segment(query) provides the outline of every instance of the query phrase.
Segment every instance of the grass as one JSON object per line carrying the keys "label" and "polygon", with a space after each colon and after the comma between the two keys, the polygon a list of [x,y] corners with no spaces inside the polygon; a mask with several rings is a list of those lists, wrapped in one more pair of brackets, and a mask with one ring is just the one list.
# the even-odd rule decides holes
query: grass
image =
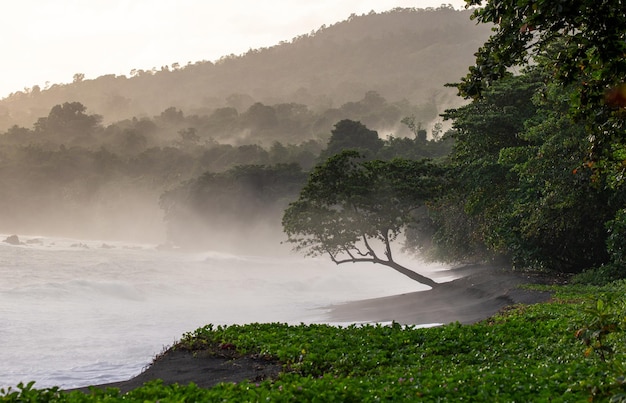
{"label": "grass", "polygon": [[227,343],[242,354],[262,354],[276,358],[283,363],[285,370],[278,379],[260,382],[224,383],[209,389],[202,389],[192,384],[165,386],[156,380],[123,395],[116,388],[103,391],[93,389],[91,394],[61,392],[56,388],[38,390],[31,385],[22,385],[15,390],[0,390],[0,402],[37,401],[63,402],[114,401],[142,402],[147,401],[173,402],[190,401],[220,402],[225,401],[334,402],[419,401],[484,401],[497,402],[530,401],[572,402],[585,401],[626,401],[624,378],[625,347],[624,300],[626,282],[620,281],[604,286],[587,286],[577,285],[549,287],[555,297],[550,302],[530,306],[522,305],[510,307],[488,320],[472,325],[451,324],[439,327],[423,329],[401,326],[352,326],[342,328],[324,325],[253,324],[237,326],[206,326],[184,335],[178,344],[179,348],[202,349],[220,343]]}

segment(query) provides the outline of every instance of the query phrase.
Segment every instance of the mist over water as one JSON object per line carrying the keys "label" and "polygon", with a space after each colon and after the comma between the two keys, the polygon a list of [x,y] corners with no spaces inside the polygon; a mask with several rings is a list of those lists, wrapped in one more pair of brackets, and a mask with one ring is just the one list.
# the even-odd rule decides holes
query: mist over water
{"label": "mist over water", "polygon": [[216,252],[190,253],[157,250],[153,245],[144,245],[51,238],[20,238],[28,244],[15,246],[0,242],[0,388],[34,380],[38,388],[56,386],[67,388],[124,380],[136,375],[164,348],[171,345],[185,333],[207,324],[240,324],[256,322],[325,323],[328,305],[354,300],[379,297],[421,290],[426,288],[387,268],[374,265],[335,265],[324,259],[304,259],[295,255],[283,257],[241,256]]}

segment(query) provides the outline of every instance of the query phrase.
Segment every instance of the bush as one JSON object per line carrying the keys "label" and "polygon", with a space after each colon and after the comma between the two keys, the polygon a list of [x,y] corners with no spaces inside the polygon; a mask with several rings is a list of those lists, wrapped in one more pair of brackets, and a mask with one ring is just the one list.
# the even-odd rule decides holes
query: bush
{"label": "bush", "polygon": [[611,259],[611,263],[622,271],[626,268],[626,245],[623,243],[626,238],[626,209],[621,209],[616,214],[615,218],[607,223],[606,226],[608,232],[607,245],[607,250]]}
{"label": "bush", "polygon": [[574,284],[580,284],[601,286],[626,277],[623,269],[613,264],[606,264],[608,265],[603,265],[597,268],[586,270],[572,277],[571,282]]}

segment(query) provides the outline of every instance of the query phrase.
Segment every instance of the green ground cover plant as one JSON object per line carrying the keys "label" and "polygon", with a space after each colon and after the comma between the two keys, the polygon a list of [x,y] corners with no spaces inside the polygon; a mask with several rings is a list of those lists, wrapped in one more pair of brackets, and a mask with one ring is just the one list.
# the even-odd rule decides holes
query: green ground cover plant
{"label": "green ground cover plant", "polygon": [[395,324],[339,327],[319,324],[294,326],[280,323],[221,326],[208,325],[184,335],[175,347],[194,351],[225,343],[241,354],[262,354],[279,359],[285,369],[277,379],[260,382],[223,383],[205,390],[193,384],[165,386],[157,380],[124,394],[115,389],[93,390],[89,393],[61,391],[57,388],[37,390],[32,383],[0,392],[0,402],[87,402],[202,401],[357,402],[394,401],[626,401],[624,336],[626,329],[624,313],[626,281],[617,281],[604,286],[571,285],[549,287],[554,296],[549,303],[511,306],[489,319],[473,325],[452,324],[430,328],[418,328]]}

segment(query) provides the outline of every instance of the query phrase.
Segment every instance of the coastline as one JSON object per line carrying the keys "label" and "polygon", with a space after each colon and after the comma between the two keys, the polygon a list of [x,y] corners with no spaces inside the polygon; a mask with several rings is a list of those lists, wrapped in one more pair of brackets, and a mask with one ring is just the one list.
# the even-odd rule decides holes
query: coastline
{"label": "coastline", "polygon": [[[532,304],[548,301],[551,293],[519,287],[525,284],[552,284],[554,280],[533,274],[516,272],[492,266],[461,266],[452,270],[458,275],[457,279],[444,283],[433,289],[386,297],[349,302],[327,307],[327,323],[346,325],[353,323],[374,323],[395,322],[407,325],[423,325],[456,323],[469,324],[487,319],[505,307],[516,304]],[[137,376],[125,381],[72,389],[88,393],[91,389],[119,388],[122,394],[153,380],[161,379],[165,385],[177,383],[183,385],[192,382],[200,387],[209,388],[221,382],[257,381],[278,376],[282,368],[280,363],[255,356],[217,356],[201,351],[192,352],[171,348],[155,358],[148,368]]]}
{"label": "coastline", "polygon": [[354,322],[366,323],[395,322],[406,325],[429,325],[454,323],[471,324],[491,317],[504,307],[517,304],[533,304],[547,301],[550,297],[550,293],[541,291],[519,288],[524,284],[548,284],[554,281],[535,274],[518,272],[486,265],[466,266],[451,270],[457,272],[458,278],[441,284],[434,289],[386,297],[356,301],[330,306],[327,318],[329,322],[347,323]]}

